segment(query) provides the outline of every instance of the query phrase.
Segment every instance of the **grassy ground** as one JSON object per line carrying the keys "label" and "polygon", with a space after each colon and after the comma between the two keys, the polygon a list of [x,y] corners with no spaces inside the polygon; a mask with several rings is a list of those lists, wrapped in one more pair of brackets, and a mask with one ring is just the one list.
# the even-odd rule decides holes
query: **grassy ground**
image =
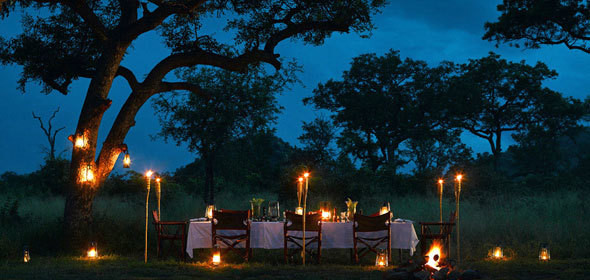
{"label": "grassy ground", "polygon": [[[382,279],[383,271],[372,266],[342,265],[309,265],[304,268],[300,265],[273,265],[258,263],[224,265],[214,268],[204,263],[181,263],[173,261],[162,261],[150,260],[148,264],[136,258],[125,258],[114,256],[110,256],[95,260],[88,260],[81,258],[34,258],[31,263],[26,264],[14,261],[5,261],[0,264],[0,279]],[[549,263],[542,264],[532,258],[507,261],[489,261],[467,262],[462,265],[463,268],[476,269],[480,271],[485,279],[501,279],[505,280],[514,279],[522,280],[561,279],[590,279],[590,259],[584,259],[572,261],[554,260]]]}

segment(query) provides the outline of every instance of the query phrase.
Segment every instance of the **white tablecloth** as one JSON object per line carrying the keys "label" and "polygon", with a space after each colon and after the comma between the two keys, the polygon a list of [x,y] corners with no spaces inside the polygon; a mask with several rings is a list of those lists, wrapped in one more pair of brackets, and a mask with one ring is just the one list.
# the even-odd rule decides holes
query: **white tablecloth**
{"label": "white tablecloth", "polygon": [[[283,234],[283,222],[254,222],[251,224],[250,243],[251,248],[276,249],[282,249],[284,245]],[[353,248],[353,232],[352,223],[340,223],[324,222],[322,225],[322,248]],[[391,247],[395,249],[409,249],[412,256],[419,241],[412,222],[407,222],[393,222],[390,227],[391,231]],[[191,221],[188,233],[186,250],[191,259],[193,256],[193,249],[200,248],[212,248],[211,227],[211,222],[195,222]],[[221,231],[221,233],[226,234],[233,232],[238,234],[244,231]],[[369,237],[372,234],[383,235],[379,233],[359,233]],[[301,237],[301,232],[290,232],[290,234],[296,233]],[[305,236],[310,236],[312,232],[307,232]]]}

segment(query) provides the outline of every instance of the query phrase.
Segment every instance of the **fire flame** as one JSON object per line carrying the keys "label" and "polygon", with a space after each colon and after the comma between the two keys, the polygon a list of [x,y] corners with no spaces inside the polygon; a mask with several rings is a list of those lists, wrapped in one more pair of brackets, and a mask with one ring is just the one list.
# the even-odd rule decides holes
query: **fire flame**
{"label": "fire flame", "polygon": [[426,256],[428,256],[428,262],[425,264],[434,269],[438,270],[442,269],[439,266],[439,262],[442,258],[442,253],[440,244],[436,242],[434,242],[432,246],[428,252]]}

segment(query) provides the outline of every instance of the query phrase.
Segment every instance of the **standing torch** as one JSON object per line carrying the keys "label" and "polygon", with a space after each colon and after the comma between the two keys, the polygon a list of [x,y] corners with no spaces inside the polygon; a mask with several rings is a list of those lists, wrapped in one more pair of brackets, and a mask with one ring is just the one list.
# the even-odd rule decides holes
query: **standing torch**
{"label": "standing torch", "polygon": [[461,259],[460,254],[460,211],[459,213],[460,207],[460,203],[461,183],[463,175],[459,174],[455,177],[457,182],[455,189],[456,208],[457,236],[456,234],[457,246],[457,260],[459,264]]}
{"label": "standing torch", "polygon": [[161,179],[162,178],[158,177],[156,179],[156,186],[158,206],[158,218],[161,222],[162,220],[160,208],[161,192]]}
{"label": "standing torch", "polygon": [[304,172],[305,184],[305,188],[303,196],[304,196],[303,213],[302,217],[303,225],[302,248],[303,246],[302,255],[303,266],[305,266],[306,246],[306,204],[308,188],[309,178],[309,174],[307,171],[305,174]]}
{"label": "standing torch", "polygon": [[145,208],[146,212],[145,227],[145,243],[144,258],[144,262],[147,263],[147,257],[148,227],[148,209],[149,203],[150,185],[151,177],[153,173],[151,170],[148,170],[145,175],[147,180],[147,192]]}
{"label": "standing torch", "polygon": [[440,220],[441,224],[443,222],[442,213],[442,202],[443,186],[444,182],[443,179],[439,179],[438,182],[439,203],[439,212]]}

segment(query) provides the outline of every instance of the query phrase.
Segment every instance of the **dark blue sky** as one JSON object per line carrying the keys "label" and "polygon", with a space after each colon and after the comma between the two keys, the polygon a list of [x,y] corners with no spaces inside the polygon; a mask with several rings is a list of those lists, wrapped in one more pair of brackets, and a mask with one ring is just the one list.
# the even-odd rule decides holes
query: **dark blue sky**
{"label": "dark blue sky", "polygon": [[[531,64],[541,60],[559,73],[559,77],[545,84],[569,97],[586,98],[590,85],[590,80],[586,78],[590,70],[590,55],[560,46],[544,47],[538,50],[525,50],[502,46],[496,48],[494,43],[481,40],[484,30],[483,26],[486,21],[493,21],[499,15],[495,8],[499,1],[448,0],[398,1],[392,0],[382,13],[373,19],[377,28],[369,39],[361,39],[357,34],[335,34],[319,47],[307,46],[295,41],[284,41],[276,50],[284,58],[295,58],[305,68],[300,77],[304,85],[297,85],[279,97],[280,104],[286,108],[278,118],[277,135],[295,145],[299,145],[297,138],[301,133],[301,122],[312,120],[320,113],[302,105],[302,98],[309,96],[318,83],[333,78],[339,78],[344,70],[348,69],[352,57],[371,52],[382,54],[391,49],[400,50],[402,56],[426,61],[433,65],[445,60],[462,63],[471,58],[479,58],[491,51],[497,52],[507,59],[516,61],[525,60]],[[56,107],[60,106],[61,110],[54,122],[54,126],[67,128],[58,137],[56,146],[59,151],[67,149],[66,153],[68,157],[71,144],[66,138],[75,129],[88,81],[82,80],[74,83],[68,96],[56,93],[46,96],[41,93],[39,85],[29,84],[24,95],[16,89],[20,68],[11,66],[0,66],[0,83],[3,97],[0,106],[0,148],[0,173],[11,171],[22,173],[35,170],[43,163],[42,146],[47,144],[37,122],[31,115],[31,110],[47,118]],[[150,105],[145,105],[136,117],[137,125],[131,129],[126,139],[133,161],[133,169],[141,172],[149,168],[159,171],[171,171],[192,161],[196,157],[184,148],[158,140],[154,141],[149,137],[159,131],[159,125]],[[138,40],[122,64],[134,70],[140,78],[161,59],[169,54],[155,34],[146,34]],[[106,113],[101,127],[99,143],[103,141],[114,119],[130,90],[124,79],[116,79],[109,97],[113,100],[113,105]],[[20,30],[20,15],[16,13],[0,22],[0,36],[10,37]],[[486,141],[464,134],[463,140],[477,152],[490,151]],[[222,31],[217,31],[217,35],[223,37]],[[505,146],[512,141],[504,141]]]}

